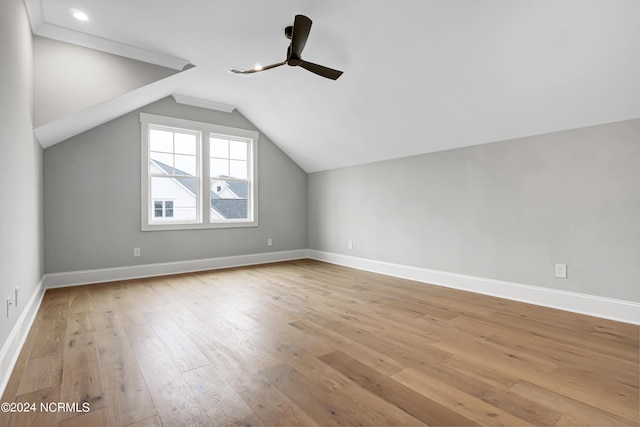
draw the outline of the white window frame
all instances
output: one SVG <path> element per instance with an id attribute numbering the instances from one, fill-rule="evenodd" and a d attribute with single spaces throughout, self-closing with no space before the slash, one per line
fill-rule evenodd
<path id="1" fill-rule="evenodd" d="M 257 166 L 259 133 L 252 130 L 231 127 L 140 112 L 141 132 L 141 231 L 176 230 L 248 227 L 258 227 L 258 175 Z M 153 219 L 150 186 L 149 163 L 150 154 L 149 145 L 149 125 L 200 133 L 197 150 L 198 161 L 197 192 L 197 220 L 189 222 L 161 222 Z M 211 220 L 211 206 L 210 149 L 209 138 L 211 134 L 228 136 L 232 138 L 241 138 L 248 141 L 248 162 L 247 219 Z"/>

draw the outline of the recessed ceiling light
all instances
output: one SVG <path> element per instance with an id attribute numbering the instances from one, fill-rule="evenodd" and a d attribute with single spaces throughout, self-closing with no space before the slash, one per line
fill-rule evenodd
<path id="1" fill-rule="evenodd" d="M 89 19 L 89 18 L 85 13 L 81 11 L 75 10 L 76 11 L 72 11 L 73 16 L 78 20 L 83 21 L 88 21 Z"/>

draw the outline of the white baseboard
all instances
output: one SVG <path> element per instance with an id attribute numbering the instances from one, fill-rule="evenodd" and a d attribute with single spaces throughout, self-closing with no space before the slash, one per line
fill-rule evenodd
<path id="1" fill-rule="evenodd" d="M 42 278 L 41 279 L 22 312 L 4 344 L 0 350 L 0 396 L 2 396 L 7 385 L 28 334 L 34 321 L 44 295 L 45 289 Z"/>
<path id="2" fill-rule="evenodd" d="M 140 278 L 227 268 L 261 264 L 307 258 L 307 250 L 293 250 L 289 251 L 272 252 L 204 259 L 139 265 L 111 268 L 44 274 L 45 289 L 107 282 Z"/>
<path id="3" fill-rule="evenodd" d="M 309 249 L 307 253 L 309 258 L 335 264 L 406 279 L 483 294 L 563 310 L 628 323 L 640 325 L 640 303 L 528 285 L 415 267 L 372 260 Z"/>

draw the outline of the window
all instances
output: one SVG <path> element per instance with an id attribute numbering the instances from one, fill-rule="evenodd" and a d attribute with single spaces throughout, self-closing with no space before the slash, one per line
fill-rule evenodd
<path id="1" fill-rule="evenodd" d="M 148 129 L 148 158 L 149 196 L 154 203 L 148 207 L 153 210 L 153 215 L 150 219 L 150 223 L 198 223 L 200 219 L 199 211 L 200 187 L 199 182 L 200 172 L 198 155 L 201 136 L 200 132 L 149 124 Z M 172 206 L 167 212 L 167 202 Z"/>
<path id="2" fill-rule="evenodd" d="M 257 192 L 256 167 L 258 132 L 149 114 L 141 112 L 142 135 L 142 230 L 167 230 L 201 228 L 257 226 L 256 196 Z"/>
<path id="3" fill-rule="evenodd" d="M 235 138 L 218 134 L 211 134 L 209 138 L 210 150 L 210 170 L 211 188 L 216 188 L 211 193 L 211 207 L 216 213 L 210 217 L 212 222 L 220 221 L 219 217 L 229 220 L 246 220 L 250 204 L 247 197 L 249 185 L 249 163 L 248 158 L 250 141 L 243 138 Z"/>
<path id="4" fill-rule="evenodd" d="M 164 200 L 157 200 L 153 202 L 154 204 L 154 218 L 163 218 L 161 217 L 169 218 L 173 218 L 173 201 Z"/>

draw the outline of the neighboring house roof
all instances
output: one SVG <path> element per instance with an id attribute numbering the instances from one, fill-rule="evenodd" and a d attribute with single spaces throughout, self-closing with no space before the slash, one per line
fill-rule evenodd
<path id="1" fill-rule="evenodd" d="M 236 219 L 247 218 L 247 186 L 241 182 L 235 181 L 225 181 L 231 177 L 226 176 L 222 176 L 216 179 L 223 181 L 238 198 L 222 198 L 215 192 L 211 190 L 211 208 L 213 209 L 225 219 Z M 197 183 L 195 179 L 177 177 L 173 178 L 178 182 L 195 196 Z M 177 174 L 188 175 L 188 173 L 172 167 L 156 160 L 150 160 L 169 175 Z"/>
<path id="2" fill-rule="evenodd" d="M 225 181 L 232 178 L 228 176 L 222 175 L 214 179 L 224 181 L 233 193 L 239 197 L 237 198 L 246 199 L 247 197 L 247 187 L 244 183 L 236 181 Z"/>
<path id="3" fill-rule="evenodd" d="M 243 219 L 247 218 L 247 199 L 246 198 L 242 199 L 211 199 L 211 207 L 226 219 Z"/>

